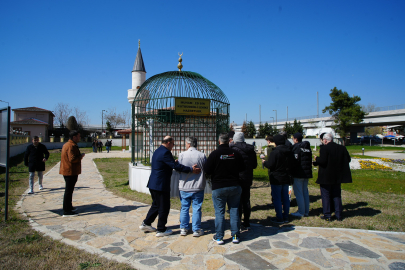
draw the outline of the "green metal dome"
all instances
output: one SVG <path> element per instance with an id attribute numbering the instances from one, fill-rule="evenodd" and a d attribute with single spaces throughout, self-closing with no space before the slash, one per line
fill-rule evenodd
<path id="1" fill-rule="evenodd" d="M 171 102 L 161 106 L 156 106 L 155 101 L 165 99 L 170 99 L 176 97 L 209 99 L 215 103 L 217 102 L 229 105 L 229 101 L 221 89 L 212 82 L 201 75 L 197 73 L 189 71 L 169 71 L 152 76 L 144 82 L 138 91 L 134 99 L 134 103 L 145 101 L 149 102 L 148 108 L 165 107 L 171 107 Z"/>

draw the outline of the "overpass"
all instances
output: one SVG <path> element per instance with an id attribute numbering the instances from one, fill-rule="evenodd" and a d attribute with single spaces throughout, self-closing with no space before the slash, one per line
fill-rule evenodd
<path id="1" fill-rule="evenodd" d="M 373 126 L 378 126 L 405 125 L 405 104 L 403 105 L 398 105 L 386 107 L 379 107 L 375 109 L 378 111 L 369 112 L 365 117 L 361 123 L 357 124 L 353 124 L 350 131 L 352 137 L 357 137 L 357 132 L 364 132 L 364 127 Z M 284 127 L 286 122 L 292 124 L 295 119 L 300 121 L 304 128 L 305 135 L 314 135 L 319 134 L 323 132 L 331 131 L 332 126 L 335 124 L 333 118 L 328 114 L 324 114 L 319 116 L 314 115 L 295 118 L 283 119 L 278 120 L 274 124 L 275 127 L 280 130 Z M 241 125 L 234 125 L 235 131 L 241 131 Z M 255 123 L 256 129 L 258 130 L 260 123 Z M 268 124 L 272 124 L 271 122 Z"/>

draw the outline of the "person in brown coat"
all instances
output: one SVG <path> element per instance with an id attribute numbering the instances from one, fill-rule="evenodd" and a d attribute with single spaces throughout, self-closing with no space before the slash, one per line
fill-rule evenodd
<path id="1" fill-rule="evenodd" d="M 75 130 L 71 130 L 69 134 L 69 141 L 63 145 L 61 156 L 60 170 L 59 173 L 63 175 L 65 182 L 65 190 L 63 204 L 63 217 L 73 216 L 77 215 L 75 212 L 77 209 L 72 206 L 72 196 L 76 182 L 77 182 L 78 176 L 81 172 L 81 161 L 86 154 L 81 154 L 77 143 L 80 142 L 81 137 L 79 132 Z"/>

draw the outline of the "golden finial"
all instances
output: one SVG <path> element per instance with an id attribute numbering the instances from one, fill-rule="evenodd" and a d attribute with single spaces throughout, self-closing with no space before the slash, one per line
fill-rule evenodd
<path id="1" fill-rule="evenodd" d="M 140 48 L 140 38 L 138 41 L 138 48 Z"/>
<path id="2" fill-rule="evenodd" d="M 182 54 L 178 53 L 179 57 L 180 56 L 178 60 L 179 62 L 178 66 L 177 66 L 179 69 L 180 72 L 183 67 L 182 62 L 181 64 L 182 60 L 182 58 L 183 52 Z"/>

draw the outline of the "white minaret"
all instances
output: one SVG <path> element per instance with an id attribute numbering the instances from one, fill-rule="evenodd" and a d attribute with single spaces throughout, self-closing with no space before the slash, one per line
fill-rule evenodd
<path id="1" fill-rule="evenodd" d="M 143 83 L 145 82 L 146 78 L 146 72 L 140 47 L 140 41 L 139 39 L 138 45 L 138 49 L 135 61 L 132 72 L 132 89 L 128 89 L 128 100 L 131 105 L 136 95 L 138 90 Z"/>

